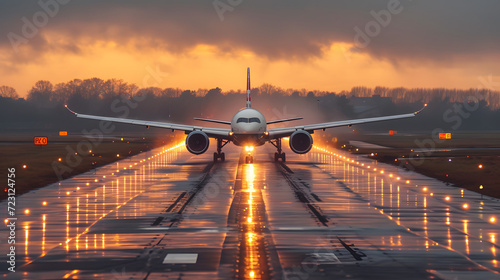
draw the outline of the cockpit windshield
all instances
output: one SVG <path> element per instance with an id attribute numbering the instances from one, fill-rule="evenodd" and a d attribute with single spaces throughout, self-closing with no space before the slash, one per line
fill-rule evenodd
<path id="1" fill-rule="evenodd" d="M 261 123 L 260 119 L 258 118 L 238 118 L 237 121 L 237 123 L 255 123 L 253 122 L 257 123 Z"/>

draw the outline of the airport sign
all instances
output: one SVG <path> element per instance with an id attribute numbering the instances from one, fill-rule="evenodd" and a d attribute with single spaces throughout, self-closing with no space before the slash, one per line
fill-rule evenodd
<path id="1" fill-rule="evenodd" d="M 37 145 L 46 145 L 48 144 L 48 140 L 47 137 L 34 137 L 34 144 Z"/>
<path id="2" fill-rule="evenodd" d="M 451 133 L 439 133 L 439 139 L 451 139 Z"/>
<path id="3" fill-rule="evenodd" d="M 66 131 L 59 131 L 59 136 L 67 136 L 68 134 L 68 132 Z"/>

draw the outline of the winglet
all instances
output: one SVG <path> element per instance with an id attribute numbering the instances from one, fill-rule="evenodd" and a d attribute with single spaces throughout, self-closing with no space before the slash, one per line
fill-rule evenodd
<path id="1" fill-rule="evenodd" d="M 70 112 L 76 115 L 79 115 L 77 113 L 71 110 L 68 106 L 69 105 L 65 105 L 65 108 Z"/>
<path id="2" fill-rule="evenodd" d="M 251 90 L 250 81 L 250 69 L 248 66 L 247 71 L 247 97 L 246 106 L 247 108 L 251 108 L 251 99 L 250 94 Z"/>
<path id="3" fill-rule="evenodd" d="M 428 105 L 429 104 L 424 104 L 424 107 L 423 107 L 419 110 L 414 113 L 414 115 L 417 115 L 418 114 L 425 109 Z"/>

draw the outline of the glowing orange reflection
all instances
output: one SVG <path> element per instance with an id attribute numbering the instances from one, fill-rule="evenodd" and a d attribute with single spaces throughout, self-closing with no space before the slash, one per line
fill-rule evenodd
<path id="1" fill-rule="evenodd" d="M 262 246 L 261 227 L 261 220 L 259 216 L 258 209 L 262 199 L 260 191 L 256 190 L 254 182 L 255 182 L 255 168 L 254 164 L 246 164 L 244 172 L 244 181 L 242 191 L 242 196 L 243 206 L 245 210 L 243 220 L 244 222 L 240 225 L 244 232 L 241 246 L 245 253 L 239 258 L 244 258 L 242 270 L 239 278 L 250 279 L 260 278 L 262 274 L 262 269 L 260 266 L 262 256 L 259 252 L 259 248 Z"/>

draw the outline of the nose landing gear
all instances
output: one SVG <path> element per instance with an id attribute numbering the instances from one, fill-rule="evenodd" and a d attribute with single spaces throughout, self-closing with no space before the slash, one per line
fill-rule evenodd
<path id="1" fill-rule="evenodd" d="M 246 164 L 253 163 L 253 156 L 249 153 L 245 158 L 245 162 Z"/>
<path id="2" fill-rule="evenodd" d="M 253 163 L 253 159 L 252 152 L 254 149 L 254 147 L 252 146 L 246 146 L 245 149 L 246 150 L 248 154 L 245 157 L 245 163 Z"/>

